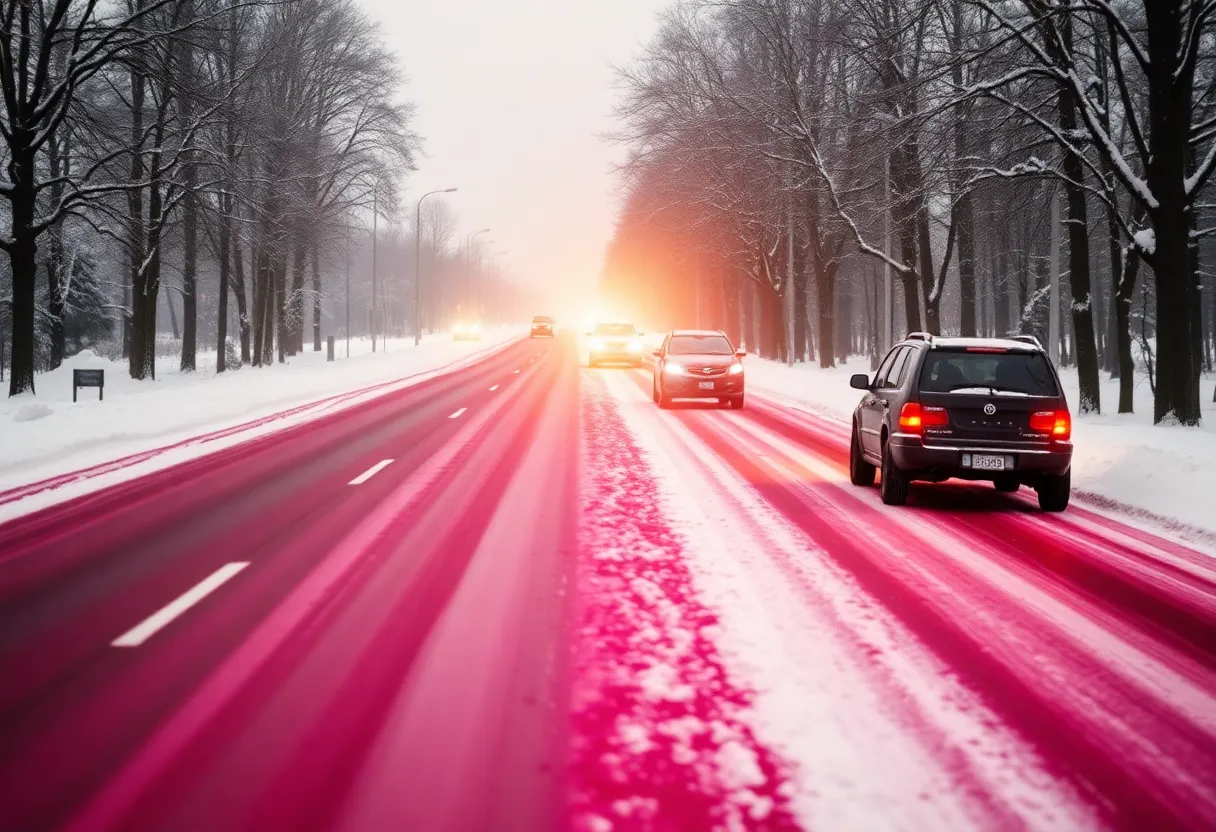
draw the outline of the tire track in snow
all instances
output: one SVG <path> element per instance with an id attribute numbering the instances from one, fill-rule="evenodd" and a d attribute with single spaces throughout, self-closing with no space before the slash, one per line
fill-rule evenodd
<path id="1" fill-rule="evenodd" d="M 578 590 L 580 598 L 571 713 L 570 792 L 572 829 L 599 832 L 618 828 L 664 830 L 721 829 L 744 830 L 789 830 L 799 828 L 789 807 L 790 790 L 783 763 L 759 744 L 741 715 L 754 696 L 728 678 L 712 636 L 719 621 L 698 599 L 682 546 L 662 516 L 656 479 L 602 384 L 593 374 L 585 374 L 581 407 L 583 469 Z"/>

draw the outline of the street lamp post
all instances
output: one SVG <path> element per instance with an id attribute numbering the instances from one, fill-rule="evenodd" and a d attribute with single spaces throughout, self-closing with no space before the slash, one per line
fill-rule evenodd
<path id="1" fill-rule="evenodd" d="M 485 228 L 469 234 L 466 240 L 466 256 L 465 261 L 466 289 L 465 297 L 466 313 L 471 310 L 472 302 L 471 248 L 472 243 L 478 236 L 490 232 L 491 228 Z"/>
<path id="2" fill-rule="evenodd" d="M 456 192 L 458 188 L 448 188 L 428 192 L 422 195 L 417 202 L 416 214 L 415 237 L 416 259 L 415 282 L 414 324 L 415 346 L 419 346 L 421 333 L 420 290 L 422 281 L 421 264 L 422 233 L 421 226 L 421 209 L 423 201 L 428 197 L 435 194 Z"/>

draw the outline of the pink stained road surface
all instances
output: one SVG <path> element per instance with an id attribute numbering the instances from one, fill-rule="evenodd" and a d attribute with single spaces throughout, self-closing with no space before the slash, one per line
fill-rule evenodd
<path id="1" fill-rule="evenodd" d="M 755 397 L 742 413 L 687 405 L 662 413 L 651 403 L 648 371 L 580 369 L 572 342 L 523 342 L 424 382 L 299 426 L 0 525 L 0 829 L 453 829 L 520 830 L 1021 828 L 1216 829 L 1216 568 L 1211 553 L 1076 506 L 1060 517 L 1037 513 L 1030 494 L 1000 495 L 984 485 L 915 486 L 910 506 L 894 511 L 846 481 L 847 435 L 841 428 Z M 133 648 L 111 643 L 231 562 L 249 565 Z M 394 460 L 357 487 L 348 482 L 388 459 Z"/>

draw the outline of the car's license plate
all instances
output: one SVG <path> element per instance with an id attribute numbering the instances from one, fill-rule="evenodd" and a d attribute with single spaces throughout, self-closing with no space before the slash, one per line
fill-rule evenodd
<path id="1" fill-rule="evenodd" d="M 710 381 L 703 381 L 698 383 L 698 388 L 701 390 L 714 390 L 714 382 Z"/>
<path id="2" fill-rule="evenodd" d="M 1005 470 L 1006 459 L 1002 456 L 979 454 L 972 454 L 970 462 L 973 469 L 980 470 L 986 470 L 1001 471 Z"/>

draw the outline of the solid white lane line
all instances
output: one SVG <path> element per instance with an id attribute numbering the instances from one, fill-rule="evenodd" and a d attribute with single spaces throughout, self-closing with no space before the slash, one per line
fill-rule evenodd
<path id="1" fill-rule="evenodd" d="M 450 415 L 448 419 L 454 419 L 458 418 L 466 412 L 468 408 L 461 408 Z"/>
<path id="2" fill-rule="evenodd" d="M 111 646 L 120 647 L 136 647 L 140 645 L 249 565 L 249 562 L 231 562 L 226 564 L 189 590 L 113 641 Z"/>
<path id="3" fill-rule="evenodd" d="M 385 459 L 373 466 L 347 484 L 354 486 L 362 484 L 369 480 L 375 475 L 392 463 L 395 460 L 389 459 Z"/>
<path id="4" fill-rule="evenodd" d="M 498 390 L 500 385 L 496 384 L 489 388 L 489 391 L 492 392 Z"/>

